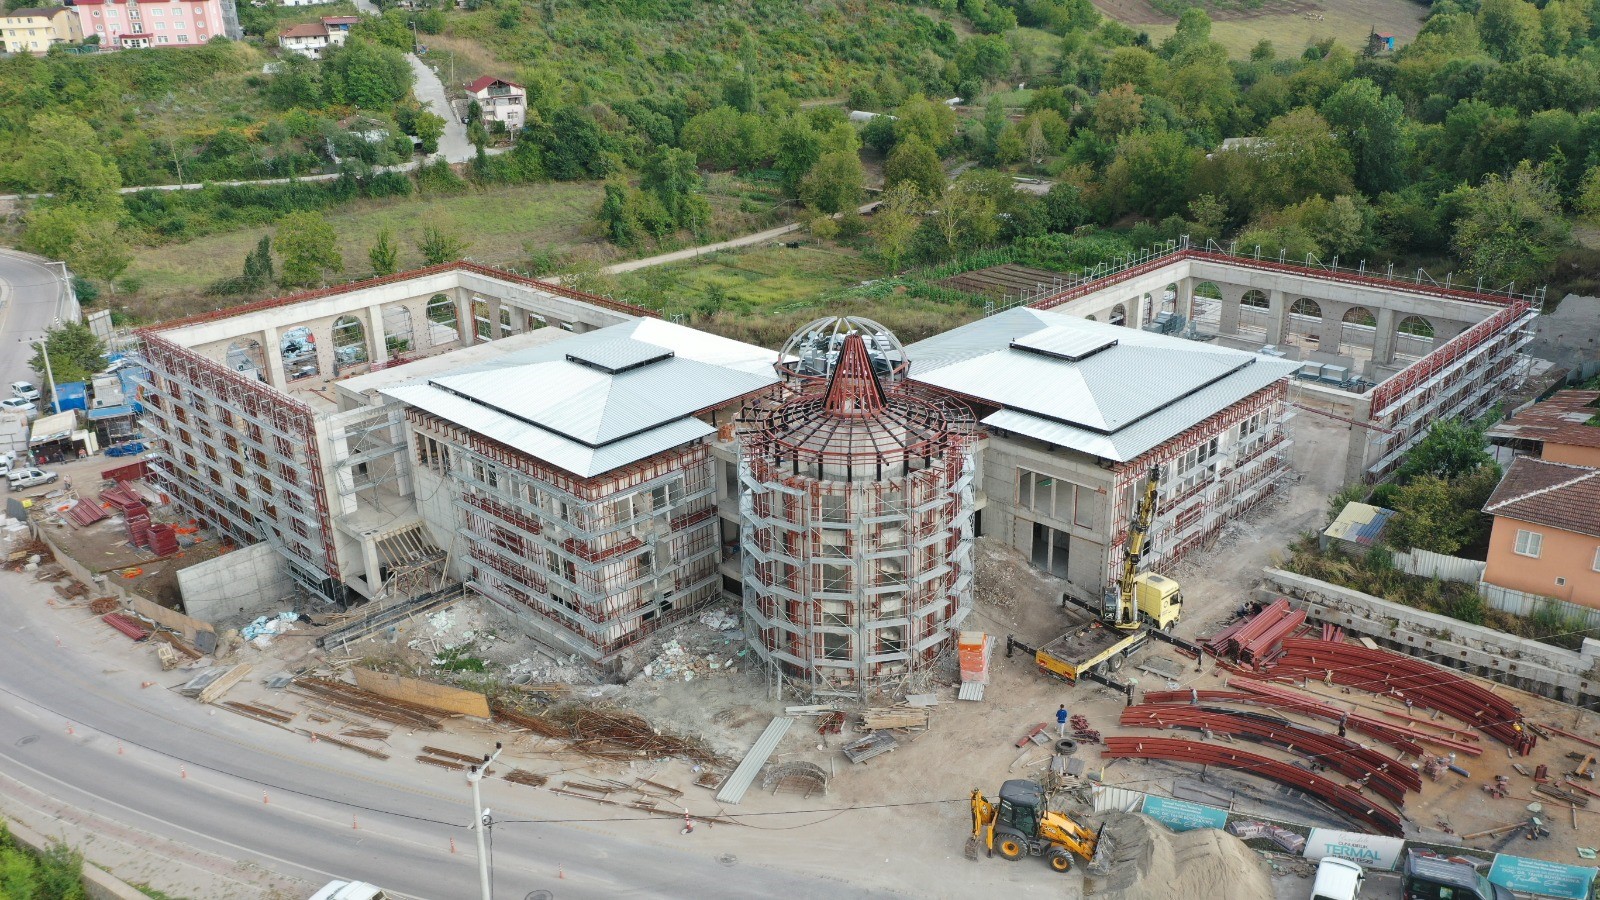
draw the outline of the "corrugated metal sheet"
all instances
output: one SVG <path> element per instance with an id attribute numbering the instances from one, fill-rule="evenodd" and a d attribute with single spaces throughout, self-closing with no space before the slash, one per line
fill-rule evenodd
<path id="1" fill-rule="evenodd" d="M 1394 513 L 1390 510 L 1358 502 L 1349 502 L 1324 532 L 1328 538 L 1340 540 L 1367 547 L 1374 545 Z"/>
<path id="2" fill-rule="evenodd" d="M 567 357 L 613 372 L 662 360 L 673 355 L 673 351 L 659 345 L 647 343 L 629 338 L 618 338 L 613 340 L 595 343 L 585 343 L 569 351 Z"/>
<path id="3" fill-rule="evenodd" d="M 734 771 L 724 783 L 716 797 L 717 801 L 733 805 L 737 805 L 795 720 L 787 717 L 777 717 L 772 720 Z"/>
<path id="4" fill-rule="evenodd" d="M 69 410 L 59 413 L 41 417 L 34 422 L 30 434 L 30 446 L 68 438 L 77 427 L 76 413 Z"/>
<path id="5" fill-rule="evenodd" d="M 1094 811 L 1099 812 L 1114 810 L 1125 812 L 1138 812 L 1142 807 L 1145 795 L 1141 792 L 1129 789 L 1095 784 L 1092 788 Z"/>
<path id="6" fill-rule="evenodd" d="M 958 697 L 959 700 L 968 701 L 983 701 L 986 685 L 982 682 L 963 682 L 960 687 Z"/>
<path id="7" fill-rule="evenodd" d="M 907 347 L 913 380 L 986 400 L 1009 411 L 1114 440 L 1100 444 L 1102 451 L 1086 450 L 1111 459 L 1129 459 L 1243 397 L 1294 372 L 1295 364 L 1227 348 L 1149 332 L 1090 322 L 1065 314 L 1018 308 L 964 326 Z M 1149 423 L 1158 419 L 1155 435 L 1138 434 L 1130 443 L 1143 445 L 1138 451 L 1117 448 L 1124 432 Z M 1116 344 L 1077 360 L 1046 354 L 1062 347 L 1080 352 L 1111 341 Z M 1043 353 L 1013 347 L 1012 343 L 1036 345 Z M 1092 439 L 1083 434 L 1067 445 L 1076 447 Z"/>

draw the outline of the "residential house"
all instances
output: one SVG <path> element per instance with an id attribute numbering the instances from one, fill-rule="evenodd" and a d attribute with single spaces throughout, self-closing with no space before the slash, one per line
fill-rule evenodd
<path id="1" fill-rule="evenodd" d="M 103 48 L 118 49 L 200 45 L 216 37 L 238 39 L 242 37 L 235 0 L 156 0 L 152 2 L 137 0 L 74 0 L 67 8 L 76 13 L 83 36 L 97 35 Z"/>
<path id="2" fill-rule="evenodd" d="M 1544 460 L 1600 468 L 1600 391 L 1563 390 L 1544 401 L 1515 412 L 1489 429 L 1487 436 L 1491 443 L 1509 449 L 1512 454 L 1536 456 Z"/>
<path id="3" fill-rule="evenodd" d="M 3 34 L 0 34 L 0 45 L 9 53 L 42 53 L 54 44 L 80 44 L 85 37 L 77 17 L 66 7 L 49 8 L 23 8 L 14 10 L 4 15 Z"/>
<path id="4" fill-rule="evenodd" d="M 467 86 L 468 95 L 479 103 L 485 123 L 499 121 L 510 131 L 520 130 L 525 123 L 526 101 L 526 91 L 522 86 L 505 80 L 484 75 Z"/>
<path id="5" fill-rule="evenodd" d="M 331 42 L 329 28 L 325 25 L 319 22 L 289 26 L 279 32 L 279 44 L 282 49 L 318 60 Z"/>
<path id="6" fill-rule="evenodd" d="M 333 46 L 343 46 L 347 39 L 354 24 L 360 21 L 360 16 L 333 16 L 331 17 L 322 17 L 321 21 L 328 31 L 329 44 Z"/>
<path id="7" fill-rule="evenodd" d="M 280 5 L 287 7 L 295 7 L 315 5 L 322 5 L 327 3 L 334 2 L 334 0 L 280 0 Z"/>
<path id="8" fill-rule="evenodd" d="M 1494 518 L 1483 581 L 1490 587 L 1566 601 L 1574 604 L 1600 609 L 1600 469 L 1524 456 L 1515 460 L 1483 509 Z"/>

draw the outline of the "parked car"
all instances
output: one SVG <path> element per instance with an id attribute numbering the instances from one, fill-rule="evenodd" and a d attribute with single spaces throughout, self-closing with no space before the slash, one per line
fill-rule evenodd
<path id="1" fill-rule="evenodd" d="M 26 381 L 21 381 L 10 384 L 10 386 L 13 396 L 30 401 L 38 401 L 40 398 L 40 393 L 36 387 L 31 383 Z"/>
<path id="2" fill-rule="evenodd" d="M 34 402 L 21 397 L 11 397 L 0 400 L 0 411 L 15 412 L 23 412 L 30 418 L 37 416 L 38 408 Z"/>
<path id="3" fill-rule="evenodd" d="M 312 896 L 309 900 L 388 900 L 389 896 L 381 889 L 368 883 L 337 880 L 329 883 Z"/>
<path id="4" fill-rule="evenodd" d="M 1322 859 L 1319 864 L 1315 875 L 1312 892 L 1312 900 L 1359 900 L 1364 880 L 1364 869 L 1358 864 L 1342 859 L 1329 856 Z"/>
<path id="5" fill-rule="evenodd" d="M 6 476 L 9 490 L 14 491 L 21 490 L 41 485 L 53 483 L 59 479 L 59 473 L 32 467 L 28 467 L 9 471 Z"/>
<path id="6" fill-rule="evenodd" d="M 1404 869 L 1403 895 L 1406 900 L 1515 900 L 1515 895 L 1507 888 L 1491 883 L 1470 863 L 1408 849 Z"/>

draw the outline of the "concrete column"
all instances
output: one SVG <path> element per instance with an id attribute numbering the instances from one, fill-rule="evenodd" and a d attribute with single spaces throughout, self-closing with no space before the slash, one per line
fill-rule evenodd
<path id="1" fill-rule="evenodd" d="M 262 350 L 267 380 L 270 385 L 280 390 L 287 390 L 287 380 L 284 367 L 278 329 L 274 326 L 267 326 L 261 333 Z"/>
<path id="2" fill-rule="evenodd" d="M 1194 318 L 1193 298 L 1194 282 L 1193 277 L 1183 277 L 1176 282 L 1174 306 L 1176 312 L 1184 317 L 1186 324 Z"/>
<path id="3" fill-rule="evenodd" d="M 1318 351 L 1328 354 L 1337 355 L 1339 351 L 1343 317 L 1350 307 L 1324 300 L 1318 301 L 1322 316 L 1319 328 L 1319 336 Z"/>
<path id="4" fill-rule="evenodd" d="M 1125 323 L 1126 327 L 1137 329 L 1141 327 L 1145 320 L 1144 303 L 1144 295 L 1140 294 L 1125 302 L 1128 308 L 1128 317 Z"/>
<path id="5" fill-rule="evenodd" d="M 473 313 L 473 305 L 471 293 L 464 289 L 457 289 L 455 298 L 457 315 L 457 325 L 459 339 L 463 346 L 469 346 L 477 343 L 476 325 Z"/>
<path id="6" fill-rule="evenodd" d="M 1240 319 L 1240 309 L 1242 294 L 1235 290 L 1225 290 L 1221 302 L 1219 318 L 1219 330 L 1220 334 L 1234 335 L 1238 334 Z"/>
<path id="7" fill-rule="evenodd" d="M 382 588 L 381 565 L 375 539 L 364 538 L 362 542 L 362 554 L 366 573 L 365 577 L 372 599 L 378 599 Z"/>
<path id="8" fill-rule="evenodd" d="M 1380 307 L 1374 316 L 1376 321 L 1372 361 L 1376 364 L 1388 365 L 1394 361 L 1397 331 L 1397 315 L 1393 309 Z"/>
<path id="9" fill-rule="evenodd" d="M 375 366 L 387 362 L 389 358 L 388 354 L 382 307 L 378 305 L 372 305 L 367 308 L 367 323 L 369 350 L 369 362 Z"/>
<path id="10" fill-rule="evenodd" d="M 502 302 L 497 298 L 489 298 L 487 304 L 491 339 L 499 339 L 506 336 L 502 323 Z"/>
<path id="11" fill-rule="evenodd" d="M 1267 344 L 1276 345 L 1282 345 L 1286 338 L 1289 302 L 1285 294 L 1280 289 L 1270 289 L 1268 297 L 1269 301 L 1268 320 L 1265 339 Z"/>

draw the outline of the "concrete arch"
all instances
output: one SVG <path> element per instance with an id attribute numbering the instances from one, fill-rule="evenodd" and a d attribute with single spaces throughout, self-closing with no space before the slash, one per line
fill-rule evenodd
<path id="1" fill-rule="evenodd" d="M 371 354 L 367 341 L 367 330 L 358 317 L 348 315 L 335 318 L 330 328 L 330 339 L 334 362 L 333 366 L 335 375 L 349 368 L 366 363 L 370 360 Z"/>
<path id="2" fill-rule="evenodd" d="M 290 381 L 319 376 L 322 372 L 316 336 L 309 327 L 302 325 L 284 330 L 280 333 L 278 350 L 282 360 L 285 376 Z"/>
<path id="3" fill-rule="evenodd" d="M 1357 305 L 1346 308 L 1340 316 L 1337 347 L 1333 348 L 1331 352 L 1358 357 L 1363 356 L 1370 356 L 1375 346 L 1378 318 L 1371 310 L 1364 306 Z"/>
<path id="4" fill-rule="evenodd" d="M 249 378 L 265 381 L 265 370 L 266 360 L 261 343 L 255 339 L 246 338 L 230 342 L 225 352 L 225 363 L 229 369 Z"/>
<path id="5" fill-rule="evenodd" d="M 1264 311 L 1270 309 L 1270 301 L 1267 293 L 1260 290 L 1252 289 L 1245 292 L 1241 297 L 1241 306 L 1259 309 Z"/>
<path id="6" fill-rule="evenodd" d="M 474 297 L 470 304 L 471 318 L 471 331 L 476 341 L 492 341 L 496 336 L 499 316 L 486 299 Z"/>
<path id="7" fill-rule="evenodd" d="M 456 300 L 440 292 L 429 298 L 424 308 L 424 318 L 427 324 L 428 345 L 433 348 L 461 340 L 461 331 Z"/>
<path id="8" fill-rule="evenodd" d="M 1163 290 L 1160 308 L 1160 312 L 1178 312 L 1178 303 L 1179 285 L 1176 283 L 1169 283 Z"/>
<path id="9" fill-rule="evenodd" d="M 1126 305 L 1122 303 L 1118 303 L 1111 309 L 1108 319 L 1109 324 L 1117 326 L 1123 326 L 1128 324 L 1128 318 Z"/>
<path id="10" fill-rule="evenodd" d="M 1300 297 L 1290 305 L 1286 319 L 1282 341 L 1286 344 L 1309 350 L 1317 350 L 1322 331 L 1323 311 L 1321 304 L 1311 298 Z"/>
<path id="11" fill-rule="evenodd" d="M 1191 298 L 1192 320 L 1197 323 L 1197 327 L 1207 331 L 1216 332 L 1220 329 L 1223 303 L 1223 294 L 1221 289 L 1216 283 L 1207 281 L 1193 284 Z"/>
<path id="12" fill-rule="evenodd" d="M 1413 359 L 1418 359 L 1430 353 L 1439 343 L 1433 323 L 1423 316 L 1415 315 L 1407 315 L 1397 325 L 1392 339 L 1393 355 Z"/>
<path id="13" fill-rule="evenodd" d="M 1087 321 L 1094 322 L 1098 321 L 1095 315 L 1091 314 L 1085 317 Z"/>
<path id="14" fill-rule="evenodd" d="M 381 309 L 384 355 L 390 359 L 419 349 L 413 326 L 412 310 L 408 305 L 399 303 L 384 305 Z"/>

